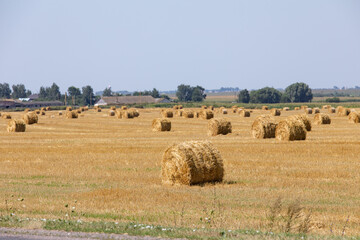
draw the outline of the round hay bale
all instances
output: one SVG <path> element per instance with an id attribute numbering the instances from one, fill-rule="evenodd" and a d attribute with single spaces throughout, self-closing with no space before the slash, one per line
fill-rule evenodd
<path id="1" fill-rule="evenodd" d="M 172 111 L 169 109 L 163 109 L 161 112 L 162 117 L 165 118 L 173 118 L 173 111 Z"/>
<path id="2" fill-rule="evenodd" d="M 46 111 L 41 110 L 39 115 L 46 115 Z"/>
<path id="3" fill-rule="evenodd" d="M 305 111 L 306 114 L 312 114 L 312 112 L 313 112 L 311 108 L 306 108 Z"/>
<path id="4" fill-rule="evenodd" d="M 116 107 L 115 106 L 111 106 L 110 109 L 111 110 L 115 111 L 116 109 Z"/>
<path id="5" fill-rule="evenodd" d="M 40 111 L 46 111 L 46 108 L 45 107 L 41 107 Z"/>
<path id="6" fill-rule="evenodd" d="M 207 109 L 207 106 L 206 105 L 202 105 L 201 108 L 202 109 Z"/>
<path id="7" fill-rule="evenodd" d="M 268 110 L 268 106 L 262 106 L 262 110 Z"/>
<path id="8" fill-rule="evenodd" d="M 178 109 L 183 109 L 183 105 L 178 105 Z"/>
<path id="9" fill-rule="evenodd" d="M 64 112 L 60 111 L 58 113 L 59 116 L 63 115 L 63 113 Z"/>
<path id="10" fill-rule="evenodd" d="M 348 116 L 350 124 L 351 123 L 360 123 L 360 113 L 356 112 L 351 112 Z"/>
<path id="11" fill-rule="evenodd" d="M 337 110 L 333 107 L 329 107 L 331 108 L 328 108 L 328 113 L 335 113 L 336 111 Z"/>
<path id="12" fill-rule="evenodd" d="M 174 105 L 173 108 L 175 110 L 179 109 L 178 106 L 179 105 Z"/>
<path id="13" fill-rule="evenodd" d="M 293 119 L 302 121 L 305 126 L 305 129 L 310 132 L 312 127 L 311 122 L 309 118 L 306 114 L 302 114 L 300 115 L 294 115 L 287 117 L 289 118 L 293 118 Z"/>
<path id="14" fill-rule="evenodd" d="M 294 110 L 300 110 L 300 108 L 299 107 L 295 107 Z"/>
<path id="15" fill-rule="evenodd" d="M 255 120 L 252 125 L 251 131 L 254 138 L 274 138 L 275 136 L 275 132 L 277 124 L 277 123 L 273 117 L 269 115 L 259 115 Z"/>
<path id="16" fill-rule="evenodd" d="M 111 116 L 115 116 L 115 111 L 113 110 L 109 110 L 108 115 Z"/>
<path id="17" fill-rule="evenodd" d="M 350 114 L 350 110 L 349 108 L 345 108 L 341 106 L 338 106 L 336 109 L 337 115 L 340 116 L 348 116 Z"/>
<path id="18" fill-rule="evenodd" d="M 202 119 L 206 119 L 205 120 L 214 118 L 214 114 L 213 111 L 209 110 L 203 110 L 199 113 L 199 117 Z"/>
<path id="19" fill-rule="evenodd" d="M 101 112 L 103 110 L 99 107 L 94 110 L 97 112 Z"/>
<path id="20" fill-rule="evenodd" d="M 24 115 L 23 114 L 23 119 L 25 123 L 30 125 L 31 124 L 39 123 L 38 122 L 38 118 L 37 114 L 33 112 L 30 112 L 28 113 Z"/>
<path id="21" fill-rule="evenodd" d="M 276 128 L 275 135 L 276 139 L 281 140 L 291 141 L 298 140 L 305 140 L 306 138 L 307 130 L 306 132 L 305 126 L 302 121 L 294 119 L 295 118 L 287 118 L 287 119 L 280 121 Z"/>
<path id="22" fill-rule="evenodd" d="M 26 108 L 24 111 L 24 113 L 26 113 L 30 111 L 30 108 Z"/>
<path id="23" fill-rule="evenodd" d="M 10 120 L 7 127 L 7 132 L 25 132 L 26 128 L 26 125 L 24 121 L 20 119 L 12 119 L 14 120 Z"/>
<path id="24" fill-rule="evenodd" d="M 318 108 L 313 108 L 313 113 L 315 114 L 320 113 L 320 109 Z"/>
<path id="25" fill-rule="evenodd" d="M 84 106 L 84 110 L 87 111 L 89 110 L 89 107 L 88 106 Z"/>
<path id="26" fill-rule="evenodd" d="M 285 107 L 284 106 L 283 111 L 289 111 L 291 109 L 289 107 Z"/>
<path id="27" fill-rule="evenodd" d="M 11 119 L 12 118 L 10 114 L 6 113 L 3 113 L 2 116 L 3 119 Z"/>
<path id="28" fill-rule="evenodd" d="M 127 110 L 128 109 L 127 106 L 121 106 L 121 110 Z"/>
<path id="29" fill-rule="evenodd" d="M 80 109 L 73 110 L 75 111 L 79 114 L 83 113 L 81 112 L 83 111 L 79 108 Z"/>
<path id="30" fill-rule="evenodd" d="M 228 113 L 227 109 L 223 108 L 221 111 L 222 114 L 228 114 Z"/>
<path id="31" fill-rule="evenodd" d="M 218 150 L 208 141 L 188 141 L 170 147 L 164 152 L 161 164 L 161 175 L 163 184 L 178 185 L 182 184 L 185 185 L 189 185 L 200 184 L 208 182 L 220 182 L 223 180 L 224 172 L 223 160 Z"/>
<path id="32" fill-rule="evenodd" d="M 244 109 L 239 111 L 239 115 L 243 117 L 250 117 L 250 111 L 248 111 Z"/>
<path id="33" fill-rule="evenodd" d="M 75 110 L 73 111 L 67 111 L 65 116 L 67 116 L 65 117 L 70 119 L 73 118 L 78 118 L 78 114 Z"/>
<path id="34" fill-rule="evenodd" d="M 187 118 L 194 118 L 194 112 L 190 110 L 186 110 L 184 111 L 183 112 L 182 117 Z"/>
<path id="35" fill-rule="evenodd" d="M 52 107 L 49 106 L 45 107 L 45 109 L 46 111 L 50 111 L 52 109 L 50 108 Z"/>
<path id="36" fill-rule="evenodd" d="M 214 110 L 214 106 L 208 106 L 208 109 L 213 111 Z"/>
<path id="37" fill-rule="evenodd" d="M 325 124 L 331 124 L 331 119 L 329 115 L 324 113 L 317 113 L 314 118 L 314 124 L 318 125 Z"/>
<path id="38" fill-rule="evenodd" d="M 331 105 L 323 105 L 322 108 L 323 110 L 327 110 L 332 107 L 331 106 Z"/>
<path id="39" fill-rule="evenodd" d="M 121 117 L 123 119 L 132 119 L 134 118 L 134 114 L 133 111 L 124 110 L 123 112 L 122 110 Z"/>
<path id="40" fill-rule="evenodd" d="M 270 110 L 271 115 L 276 116 L 280 116 L 281 115 L 281 111 L 279 109 L 273 108 Z"/>
<path id="41" fill-rule="evenodd" d="M 208 124 L 208 135 L 211 136 L 215 136 L 220 134 L 225 135 L 232 132 L 232 126 L 230 121 L 226 119 L 222 118 L 218 118 L 214 119 L 214 118 L 210 120 Z"/>
<path id="42" fill-rule="evenodd" d="M 131 113 L 133 117 L 138 117 L 139 115 L 139 114 L 138 110 L 134 108 L 131 108 L 126 111 L 132 112 Z"/>
<path id="43" fill-rule="evenodd" d="M 71 106 L 67 106 L 66 109 L 66 111 L 72 111 L 72 107 Z"/>
<path id="44" fill-rule="evenodd" d="M 301 110 L 306 110 L 308 107 L 309 106 L 303 105 L 301 106 Z"/>
<path id="45" fill-rule="evenodd" d="M 152 123 L 152 127 L 153 131 L 170 131 L 171 129 L 171 121 L 165 118 L 157 118 L 155 119 L 154 119 Z"/>

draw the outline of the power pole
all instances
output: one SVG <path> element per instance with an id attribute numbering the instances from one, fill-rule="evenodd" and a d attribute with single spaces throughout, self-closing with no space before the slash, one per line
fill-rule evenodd
<path id="1" fill-rule="evenodd" d="M 67 104 L 67 92 L 65 92 L 65 107 Z"/>

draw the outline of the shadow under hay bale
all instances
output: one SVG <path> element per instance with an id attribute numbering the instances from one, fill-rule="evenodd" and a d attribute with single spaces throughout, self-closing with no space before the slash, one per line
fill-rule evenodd
<path id="1" fill-rule="evenodd" d="M 209 110 L 203 110 L 199 112 L 199 118 L 207 120 L 210 119 L 214 118 L 214 114 L 213 111 Z"/>
<path id="2" fill-rule="evenodd" d="M 296 120 L 301 120 L 305 126 L 305 128 L 307 131 L 311 131 L 312 127 L 311 122 L 309 118 L 306 114 L 302 114 L 300 115 L 293 115 L 288 117 L 288 118 L 292 118 Z"/>
<path id="3" fill-rule="evenodd" d="M 153 120 L 152 125 L 152 130 L 155 131 L 170 131 L 171 129 L 171 121 L 165 118 L 157 118 Z"/>
<path id="4" fill-rule="evenodd" d="M 172 111 L 169 109 L 163 109 L 161 112 L 162 117 L 165 118 L 173 118 L 173 111 Z"/>
<path id="5" fill-rule="evenodd" d="M 360 113 L 356 112 L 351 112 L 348 116 L 350 124 L 351 123 L 360 123 Z"/>
<path id="6" fill-rule="evenodd" d="M 209 136 L 224 135 L 231 133 L 232 133 L 232 126 L 230 121 L 226 119 L 222 118 L 218 118 L 214 119 L 214 118 L 210 120 L 208 124 L 208 134 Z"/>
<path id="7" fill-rule="evenodd" d="M 279 109 L 273 108 L 270 110 L 271 115 L 274 116 L 280 116 L 281 115 L 281 111 Z"/>
<path id="8" fill-rule="evenodd" d="M 331 124 L 331 119 L 329 115 L 324 113 L 317 113 L 314 118 L 314 124 L 318 125 L 325 124 Z"/>
<path id="9" fill-rule="evenodd" d="M 250 111 L 248 111 L 244 109 L 243 109 L 239 111 L 239 115 L 242 117 L 250 117 L 250 113 L 251 115 Z"/>
<path id="10" fill-rule="evenodd" d="M 109 110 L 108 115 L 109 116 L 115 116 L 115 111 L 113 110 Z"/>
<path id="11" fill-rule="evenodd" d="M 29 125 L 33 124 L 38 123 L 38 118 L 37 114 L 33 112 L 30 112 L 28 113 L 24 115 L 23 114 L 23 119 L 25 123 Z"/>
<path id="12" fill-rule="evenodd" d="M 170 147 L 164 152 L 161 164 L 161 175 L 163 184 L 176 185 L 189 185 L 200 184 L 208 182 L 220 182 L 223 180 L 224 172 L 223 160 L 218 150 L 208 141 L 188 141 Z"/>
<path id="13" fill-rule="evenodd" d="M 12 119 L 14 120 L 10 120 L 7 127 L 7 132 L 25 132 L 26 128 L 26 125 L 24 121 L 22 120 L 16 119 Z"/>
<path id="14" fill-rule="evenodd" d="M 287 118 L 287 119 L 280 121 L 276 128 L 275 137 L 279 140 L 293 141 L 296 140 L 305 140 L 306 138 L 307 130 L 306 132 L 305 126 L 301 120 L 299 120 L 292 118 Z"/>
<path id="15" fill-rule="evenodd" d="M 78 113 L 74 110 L 72 111 L 67 111 L 65 117 L 66 115 L 66 118 L 70 119 L 74 118 L 78 118 Z"/>
<path id="16" fill-rule="evenodd" d="M 251 132 L 253 137 L 256 138 L 260 139 L 267 138 L 275 138 L 275 132 L 277 124 L 276 120 L 271 116 L 269 115 L 261 115 L 256 118 L 252 125 Z"/>

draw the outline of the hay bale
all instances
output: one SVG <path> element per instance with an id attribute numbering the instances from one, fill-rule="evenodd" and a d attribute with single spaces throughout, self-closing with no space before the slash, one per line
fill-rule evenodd
<path id="1" fill-rule="evenodd" d="M 7 132 L 25 132 L 26 128 L 26 125 L 24 121 L 20 119 L 12 119 L 14 120 L 10 120 L 7 127 Z"/>
<path id="2" fill-rule="evenodd" d="M 276 116 L 280 116 L 281 115 L 281 111 L 279 109 L 273 108 L 270 110 L 271 115 Z"/>
<path id="3" fill-rule="evenodd" d="M 174 110 L 178 110 L 178 105 L 174 105 L 173 108 Z"/>
<path id="4" fill-rule="evenodd" d="M 94 110 L 97 112 L 101 112 L 103 110 L 99 107 Z"/>
<path id="5" fill-rule="evenodd" d="M 123 110 L 121 113 L 121 118 L 124 119 L 133 119 L 134 117 L 133 111 Z"/>
<path id="6" fill-rule="evenodd" d="M 28 113 L 24 115 L 23 114 L 23 119 L 25 123 L 30 125 L 31 124 L 39 123 L 38 122 L 38 118 L 37 114 L 33 112 L 30 112 Z"/>
<path id="7" fill-rule="evenodd" d="M 127 110 L 128 109 L 127 106 L 121 106 L 121 110 Z"/>
<path id="8" fill-rule="evenodd" d="M 360 123 L 360 113 L 356 112 L 351 112 L 348 116 L 350 124 L 351 123 Z"/>
<path id="9" fill-rule="evenodd" d="M 84 106 L 84 110 L 87 111 L 89 110 L 89 107 L 88 106 Z"/>
<path id="10" fill-rule="evenodd" d="M 322 108 L 323 110 L 327 110 L 332 107 L 331 106 L 331 105 L 323 105 Z"/>
<path id="11" fill-rule="evenodd" d="M 294 110 L 300 110 L 300 108 L 299 107 L 295 107 Z"/>
<path id="12" fill-rule="evenodd" d="M 232 126 L 230 121 L 226 119 L 222 118 L 218 118 L 214 119 L 214 118 L 210 120 L 208 124 L 208 135 L 211 136 L 215 136 L 220 134 L 225 135 L 232 132 Z"/>
<path id="13" fill-rule="evenodd" d="M 157 118 L 155 119 L 154 119 L 152 123 L 152 127 L 153 131 L 170 131 L 171 129 L 171 121 L 165 118 Z"/>
<path id="14" fill-rule="evenodd" d="M 183 105 L 178 105 L 178 109 L 183 109 Z"/>
<path id="15" fill-rule="evenodd" d="M 328 113 L 335 113 L 336 111 L 337 110 L 333 107 L 329 107 L 331 108 L 328 108 Z"/>
<path id="16" fill-rule="evenodd" d="M 163 184 L 177 185 L 181 184 L 186 185 L 190 185 L 199 184 L 207 182 L 220 182 L 223 180 L 224 172 L 223 160 L 218 150 L 208 141 L 188 141 L 170 147 L 164 152 L 161 164 L 161 176 Z"/>
<path id="17" fill-rule="evenodd" d="M 337 115 L 340 116 L 348 116 L 350 114 L 350 110 L 349 108 L 345 108 L 341 106 L 338 106 L 336 109 Z"/>
<path id="18" fill-rule="evenodd" d="M 71 118 L 69 119 L 74 118 L 78 118 L 78 114 L 75 110 L 73 111 L 67 111 L 65 116 L 67 117 L 65 118 Z"/>
<path id="19" fill-rule="evenodd" d="M 26 108 L 24 111 L 24 113 L 30 112 L 30 108 Z M 1 115 L 0 114 L 0 116 L 1 116 Z"/>
<path id="20" fill-rule="evenodd" d="M 183 115 L 183 110 L 179 110 L 176 112 L 177 116 L 182 117 Z"/>
<path id="21" fill-rule="evenodd" d="M 250 117 L 250 111 L 248 111 L 244 109 L 243 109 L 239 111 L 239 115 L 243 117 Z"/>
<path id="22" fill-rule="evenodd" d="M 259 115 L 255 120 L 252 125 L 251 132 L 253 137 L 256 138 L 274 138 L 275 136 L 275 132 L 277 124 L 277 123 L 273 117 L 269 115 Z"/>
<path id="23" fill-rule="evenodd" d="M 11 119 L 12 118 L 10 114 L 6 113 L 3 113 L 2 116 L 3 119 Z"/>
<path id="24" fill-rule="evenodd" d="M 162 117 L 165 118 L 173 118 L 173 111 L 172 111 L 169 109 L 163 109 L 161 112 Z"/>
<path id="25" fill-rule="evenodd" d="M 262 110 L 268 110 L 268 106 L 262 106 Z"/>
<path id="26" fill-rule="evenodd" d="M 287 117 L 289 118 L 293 118 L 293 119 L 302 121 L 305 126 L 305 128 L 307 131 L 311 131 L 312 126 L 310 120 L 306 114 L 303 114 L 299 115 L 294 115 Z"/>
<path id="27" fill-rule="evenodd" d="M 222 114 L 228 114 L 228 113 L 227 109 L 223 108 L 221 111 Z"/>
<path id="28" fill-rule="evenodd" d="M 115 106 L 111 106 L 110 109 L 111 110 L 115 111 L 116 109 L 116 107 Z"/>
<path id="29" fill-rule="evenodd" d="M 207 109 L 207 106 L 206 105 L 202 105 L 201 108 L 202 109 Z"/>
<path id="30" fill-rule="evenodd" d="M 51 109 L 50 105 L 49 107 L 48 105 L 45 109 L 46 111 L 50 111 Z"/>
<path id="31" fill-rule="evenodd" d="M 78 109 L 73 110 L 75 111 L 79 114 L 83 113 L 82 112 L 82 110 L 80 108 Z"/>
<path id="32" fill-rule="evenodd" d="M 72 111 L 72 107 L 71 106 L 67 106 L 66 109 L 66 111 Z"/>
<path id="33" fill-rule="evenodd" d="M 111 116 L 115 116 L 115 111 L 113 110 L 109 110 L 108 115 Z"/>
<path id="34" fill-rule="evenodd" d="M 329 115 L 324 113 L 317 113 L 314 118 L 314 124 L 318 125 L 325 124 L 331 124 L 331 119 Z"/>
<path id="35" fill-rule="evenodd" d="M 60 111 L 58 113 L 59 116 L 63 115 L 63 113 L 64 112 Z"/>
<path id="36" fill-rule="evenodd" d="M 40 111 L 46 111 L 46 108 L 45 107 L 41 107 Z"/>
<path id="37" fill-rule="evenodd" d="M 208 106 L 208 109 L 213 111 L 214 110 L 214 106 Z"/>
<path id="38" fill-rule="evenodd" d="M 283 111 L 289 111 L 291 109 L 289 107 L 285 107 L 284 106 Z"/>
<path id="39" fill-rule="evenodd" d="M 134 117 L 138 117 L 139 115 L 139 114 L 138 110 L 134 108 L 131 108 L 127 110 L 129 113 L 130 111 L 133 116 Z"/>
<path id="40" fill-rule="evenodd" d="M 201 119 L 205 119 L 205 120 L 214 118 L 214 114 L 213 111 L 209 110 L 203 110 L 199 112 L 199 116 Z"/>
<path id="41" fill-rule="evenodd" d="M 311 108 L 306 108 L 305 111 L 306 114 L 312 114 L 312 112 L 313 112 Z"/>
<path id="42" fill-rule="evenodd" d="M 301 106 L 301 110 L 306 110 L 308 107 L 309 106 L 303 105 Z"/>
<path id="43" fill-rule="evenodd" d="M 186 110 L 184 111 L 183 112 L 182 117 L 187 118 L 194 118 L 194 112 L 190 110 Z"/>
<path id="44" fill-rule="evenodd" d="M 313 113 L 315 114 L 320 113 L 320 109 L 316 107 L 317 108 L 313 108 Z"/>
<path id="45" fill-rule="evenodd" d="M 299 120 L 292 118 L 287 118 L 287 119 L 280 121 L 276 128 L 275 135 L 276 139 L 281 140 L 291 141 L 298 140 L 305 140 L 307 132 L 305 126 L 301 120 Z"/>

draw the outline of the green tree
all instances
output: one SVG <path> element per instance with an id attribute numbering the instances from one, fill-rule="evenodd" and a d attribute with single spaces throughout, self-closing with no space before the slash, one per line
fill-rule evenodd
<path id="1" fill-rule="evenodd" d="M 160 98 L 160 96 L 159 91 L 155 88 L 154 87 L 151 93 L 151 96 L 155 98 Z"/>
<path id="2" fill-rule="evenodd" d="M 195 102 L 199 102 L 203 101 L 206 97 L 205 90 L 204 88 L 200 86 L 197 86 L 192 88 L 192 96 L 191 100 Z"/>
<path id="3" fill-rule="evenodd" d="M 42 99 L 47 99 L 47 93 L 46 89 L 42 86 L 41 88 L 40 86 L 39 94 L 39 98 Z"/>
<path id="4" fill-rule="evenodd" d="M 166 100 L 171 100 L 169 96 L 165 94 L 161 94 L 160 97 L 161 98 L 168 99 Z"/>
<path id="5" fill-rule="evenodd" d="M 51 100 L 59 100 L 61 99 L 61 95 L 59 86 L 57 84 L 53 83 L 51 87 L 48 90 L 49 94 L 48 92 L 48 99 Z"/>
<path id="6" fill-rule="evenodd" d="M 251 91 L 250 94 L 250 102 L 253 103 L 279 103 L 281 99 L 281 92 L 273 88 L 266 87 L 255 91 Z"/>
<path id="7" fill-rule="evenodd" d="M 11 91 L 10 87 L 8 83 L 2 83 L 4 84 L 0 84 L 0 98 L 10 98 L 11 92 Z"/>
<path id="8" fill-rule="evenodd" d="M 182 84 L 178 86 L 177 90 L 176 95 L 179 101 L 185 102 L 186 101 L 191 101 L 192 99 L 192 87 L 189 86 L 191 85 L 186 85 Z"/>
<path id="9" fill-rule="evenodd" d="M 87 85 L 87 86 L 82 87 L 82 104 L 85 105 L 93 105 L 95 102 L 95 98 L 94 94 L 93 89 L 91 86 Z"/>
<path id="10" fill-rule="evenodd" d="M 249 103 L 250 99 L 250 95 L 247 89 L 243 89 L 245 90 L 240 91 L 238 95 L 238 102 L 241 103 Z"/>
<path id="11" fill-rule="evenodd" d="M 70 86 L 68 89 L 68 93 L 69 97 L 73 97 L 74 95 L 74 97 L 82 95 L 81 94 L 81 93 L 80 89 L 73 86 Z"/>
<path id="12" fill-rule="evenodd" d="M 28 97 L 32 94 L 31 90 L 26 90 L 26 97 Z"/>
<path id="13" fill-rule="evenodd" d="M 112 96 L 112 92 L 111 87 L 107 87 L 109 88 L 105 88 L 103 92 L 102 96 Z"/>
<path id="14" fill-rule="evenodd" d="M 24 85 L 25 84 L 20 84 L 16 85 L 13 85 L 12 88 L 13 89 L 12 94 L 12 98 L 15 99 L 22 98 L 26 98 L 26 89 Z"/>
<path id="15" fill-rule="evenodd" d="M 285 90 L 286 97 L 287 95 L 288 97 L 290 102 L 309 102 L 312 100 L 313 96 L 311 88 L 306 84 L 301 82 L 302 83 L 298 83 L 298 82 L 288 86 Z"/>

